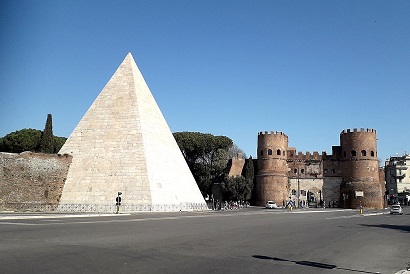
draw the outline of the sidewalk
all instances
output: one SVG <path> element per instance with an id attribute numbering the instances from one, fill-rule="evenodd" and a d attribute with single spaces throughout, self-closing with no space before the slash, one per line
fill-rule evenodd
<path id="1" fill-rule="evenodd" d="M 94 217 L 117 216 L 131 215 L 128 213 L 122 213 L 118 214 L 112 213 L 89 213 L 57 212 L 18 212 L 4 211 L 0 211 L 0 220 L 11 220 L 34 219 L 38 219 L 61 218 L 75 218 Z"/>

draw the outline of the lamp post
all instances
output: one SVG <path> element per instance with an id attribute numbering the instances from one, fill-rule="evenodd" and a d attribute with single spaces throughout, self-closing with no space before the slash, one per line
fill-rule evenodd
<path id="1" fill-rule="evenodd" d="M 300 205 L 300 184 L 299 175 L 299 171 L 298 169 L 297 176 L 297 192 L 298 190 L 297 194 L 298 206 L 297 206 L 299 209 Z"/>

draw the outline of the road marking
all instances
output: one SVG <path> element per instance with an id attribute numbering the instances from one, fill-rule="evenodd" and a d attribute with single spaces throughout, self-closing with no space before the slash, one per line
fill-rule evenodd
<path id="1" fill-rule="evenodd" d="M 97 217 L 118 216 L 125 216 L 132 215 L 128 213 L 126 214 L 116 214 L 112 213 L 114 214 L 68 214 L 70 215 L 65 214 L 45 215 L 25 215 L 5 216 L 0 216 L 0 221 L 3 220 L 12 220 L 31 219 L 49 219 L 70 218 L 78 218 L 93 217 Z"/>
<path id="2" fill-rule="evenodd" d="M 371 213 L 365 214 L 359 215 L 361 214 L 356 215 L 344 216 L 330 217 L 325 219 L 331 220 L 329 219 L 338 219 L 349 218 L 366 217 L 370 216 L 383 215 L 387 213 L 379 212 L 381 213 Z"/>
<path id="3" fill-rule="evenodd" d="M 119 219 L 84 221 L 63 222 L 60 220 L 41 220 L 44 219 L 51 219 L 74 218 L 97 217 L 127 216 L 132 215 L 128 213 L 120 214 L 85 214 L 77 215 L 73 214 L 67 215 L 35 215 L 31 216 L 27 215 L 21 216 L 8 216 L 0 217 L 0 224 L 14 225 L 48 225 L 85 224 L 118 222 L 134 222 L 149 221 L 172 220 L 194 218 L 217 217 L 229 217 L 253 215 L 265 215 L 272 214 L 276 215 L 283 214 L 297 214 L 320 213 L 345 212 L 351 212 L 351 209 L 343 209 L 339 210 L 301 211 L 279 211 L 239 212 L 232 214 L 228 211 L 227 213 L 219 212 L 208 212 L 213 214 L 199 214 L 184 216 L 173 216 L 151 217 L 143 218 L 145 217 L 134 219 Z M 352 218 L 355 217 L 380 215 L 385 213 L 368 213 L 368 214 L 333 217 L 325 218 L 328 219 Z M 21 220 L 24 219 L 33 219 L 43 221 L 43 223 L 30 223 L 8 222 L 2 222 L 2 220 Z"/>
<path id="4" fill-rule="evenodd" d="M 0 222 L 1 225 L 17 225 L 28 226 L 32 226 L 41 225 L 39 224 L 30 223 L 26 223 L 10 222 Z"/>

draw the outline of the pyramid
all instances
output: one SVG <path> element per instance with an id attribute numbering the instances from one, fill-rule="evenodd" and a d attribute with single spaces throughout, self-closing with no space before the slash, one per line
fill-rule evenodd
<path id="1" fill-rule="evenodd" d="M 111 212 L 116 210 L 116 201 L 117 193 L 121 191 L 121 211 L 125 212 L 148 211 L 163 211 L 202 210 L 207 209 L 206 203 L 166 122 L 156 102 L 134 60 L 130 52 L 124 60 L 83 117 L 59 152 L 61 154 L 68 154 L 73 156 L 58 208 L 61 211 L 84 211 Z"/>

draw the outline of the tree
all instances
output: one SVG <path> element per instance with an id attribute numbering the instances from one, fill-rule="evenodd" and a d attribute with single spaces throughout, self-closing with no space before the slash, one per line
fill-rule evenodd
<path id="1" fill-rule="evenodd" d="M 20 153 L 25 151 L 40 152 L 40 146 L 42 133 L 40 130 L 32 129 L 21 129 L 23 130 L 16 131 L 8 134 L 1 138 L 0 139 L 0 151 L 5 152 L 16 153 Z M 58 153 L 58 152 L 64 144 L 67 139 L 68 138 L 62 137 L 53 136 L 53 145 L 54 143 L 53 150 L 49 153 Z"/>
<path id="2" fill-rule="evenodd" d="M 34 152 L 38 151 L 41 135 L 41 131 L 34 129 L 21 129 L 23 130 L 16 131 L 8 134 L 2 138 L 2 143 L 1 147 L 2 151 L 7 152 L 16 153 L 20 153 L 24 151 L 34 151 Z"/>
<path id="3" fill-rule="evenodd" d="M 58 153 L 62 146 L 63 146 L 67 139 L 66 137 L 60 137 L 54 136 L 54 149 L 53 153 Z"/>
<path id="4" fill-rule="evenodd" d="M 40 152 L 47 153 L 54 153 L 54 138 L 52 128 L 52 115 L 48 113 L 44 131 L 42 133 L 40 143 Z"/>
<path id="5" fill-rule="evenodd" d="M 245 201 L 250 200 L 252 188 L 250 188 L 245 177 L 238 175 L 240 176 L 228 177 L 227 177 L 221 185 L 221 187 L 223 194 L 225 200 L 230 200 Z"/>
<path id="6" fill-rule="evenodd" d="M 235 144 L 233 144 L 229 149 L 228 151 L 229 155 L 229 159 L 233 159 L 231 158 L 238 156 L 236 155 L 241 154 L 244 159 L 246 158 L 246 156 L 245 152 L 241 149 Z"/>
<path id="7" fill-rule="evenodd" d="M 250 200 L 252 195 L 252 192 L 254 184 L 254 173 L 255 173 L 252 156 L 251 155 L 247 161 L 246 161 L 244 169 L 244 176 L 246 180 L 246 193 L 244 193 L 244 196 L 247 198 L 243 200 Z"/>
<path id="8" fill-rule="evenodd" d="M 249 201 L 252 197 L 252 193 L 254 185 L 254 171 L 253 160 L 251 156 L 249 159 L 245 161 L 245 164 L 241 175 L 226 177 L 221 185 L 221 189 L 225 200 Z"/>
<path id="9" fill-rule="evenodd" d="M 196 181 L 201 192 L 205 195 L 212 195 L 212 188 L 213 184 L 222 182 L 226 173 L 226 169 L 228 161 L 228 149 L 231 147 L 233 143 L 231 139 L 225 136 L 215 136 L 211 134 L 207 134 L 196 132 L 175 132 L 173 135 Z"/>

